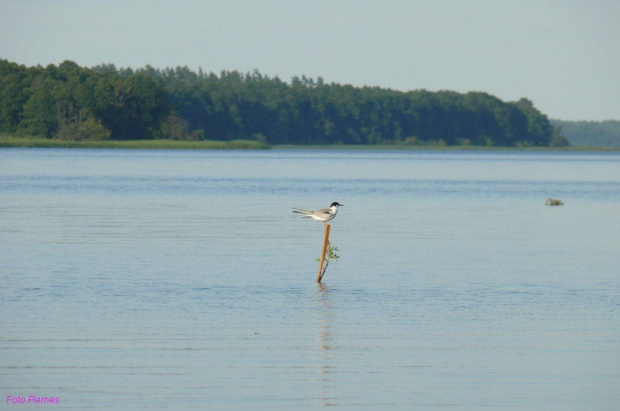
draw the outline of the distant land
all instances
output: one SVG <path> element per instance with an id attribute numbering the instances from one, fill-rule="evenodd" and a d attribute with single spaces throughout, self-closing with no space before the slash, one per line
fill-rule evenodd
<path id="1" fill-rule="evenodd" d="M 602 127 L 583 127 L 580 122 L 552 122 L 526 98 L 507 103 L 485 92 L 467 92 L 414 90 L 405 92 L 377 87 L 355 87 L 347 84 L 327 83 L 321 78 L 293 77 L 290 82 L 262 75 L 257 69 L 250 73 L 223 71 L 218 74 L 192 71 L 186 67 L 159 69 L 148 66 L 138 69 L 120 68 L 108 63 L 87 69 L 67 60 L 58 65 L 28 67 L 0 59 L 0 134 L 14 138 L 31 138 L 65 141 L 130 141 L 141 140 L 212 141 L 254 141 L 270 145 L 392 145 L 431 147 L 552 147 L 601 145 L 605 147 L 617 144 L 617 122 L 603 123 Z"/>
<path id="2" fill-rule="evenodd" d="M 595 121 L 574 121 L 550 120 L 552 126 L 561 128 L 561 134 L 567 139 L 571 146 L 582 147 L 609 147 L 620 148 L 620 121 L 612 120 L 593 122 Z"/>

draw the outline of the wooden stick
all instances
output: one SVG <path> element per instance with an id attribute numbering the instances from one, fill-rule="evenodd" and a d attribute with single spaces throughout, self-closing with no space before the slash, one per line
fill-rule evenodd
<path id="1" fill-rule="evenodd" d="M 329 240 L 329 235 L 331 226 L 328 224 L 324 222 L 325 225 L 324 240 L 321 257 L 320 260 L 319 268 L 317 276 L 317 282 L 321 284 L 322 276 L 322 271 L 325 257 Z"/>

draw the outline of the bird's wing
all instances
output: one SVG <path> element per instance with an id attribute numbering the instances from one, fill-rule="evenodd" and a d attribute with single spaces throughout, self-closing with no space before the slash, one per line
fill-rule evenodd
<path id="1" fill-rule="evenodd" d="M 329 208 L 325 208 L 327 209 L 323 209 L 315 211 L 314 214 L 317 215 L 325 217 L 329 217 L 333 215 L 332 210 Z"/>

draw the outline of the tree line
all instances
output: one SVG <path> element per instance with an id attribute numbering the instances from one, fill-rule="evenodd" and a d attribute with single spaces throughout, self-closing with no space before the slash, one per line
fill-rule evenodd
<path id="1" fill-rule="evenodd" d="M 615 120 L 597 121 L 573 121 L 551 120 L 553 127 L 561 128 L 562 133 L 572 146 L 586 147 L 620 147 L 620 121 Z"/>
<path id="2" fill-rule="evenodd" d="M 321 78 L 293 77 L 290 82 L 254 72 L 223 71 L 219 74 L 192 71 L 186 67 L 158 69 L 148 66 L 136 70 L 107 64 L 86 69 L 69 60 L 57 65 L 28 67 L 0 59 L 0 133 L 70 140 L 112 139 L 118 140 L 159 139 L 184 140 L 219 140 L 254 139 L 273 144 L 394 144 L 504 146 L 561 146 L 569 144 L 551 122 L 525 98 L 515 102 L 505 102 L 484 92 L 459 93 L 451 91 L 432 92 L 424 90 L 403 92 L 377 87 L 358 87 L 326 82 Z"/>

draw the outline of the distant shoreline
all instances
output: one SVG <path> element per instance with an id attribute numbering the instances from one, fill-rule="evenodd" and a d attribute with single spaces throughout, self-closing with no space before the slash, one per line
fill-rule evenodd
<path id="1" fill-rule="evenodd" d="M 615 152 L 620 151 L 617 147 L 499 147 L 475 146 L 450 146 L 428 145 L 430 146 L 398 144 L 388 145 L 272 145 L 259 141 L 248 140 L 214 141 L 216 140 L 194 141 L 154 140 L 137 140 L 123 141 L 115 140 L 93 141 L 71 141 L 51 139 L 13 137 L 9 136 L 0 136 L 0 148 L 81 148 L 122 149 L 149 149 L 172 150 L 258 150 L 273 149 L 296 150 L 350 150 L 354 151 L 377 150 L 396 151 L 400 150 L 419 151 L 543 151 L 559 152 L 564 151 L 574 152 L 579 151 L 594 151 Z"/>
<path id="2" fill-rule="evenodd" d="M 155 140 L 135 140 L 121 141 L 117 140 L 87 141 L 70 141 L 53 139 L 27 138 L 0 136 L 0 147 L 7 148 L 89 148 L 116 149 L 151 149 L 220 150 L 249 150 L 270 149 L 269 145 L 260 141 L 246 140 L 216 141 L 211 140 L 195 141 Z"/>
<path id="3" fill-rule="evenodd" d="M 567 152 L 594 151 L 611 152 L 620 151 L 619 147 L 517 147 L 510 147 L 496 146 L 492 147 L 484 146 L 421 146 L 400 144 L 402 145 L 275 145 L 270 148 L 277 149 L 281 149 L 302 150 L 306 149 L 325 150 L 345 150 L 360 151 L 369 150 L 406 151 L 514 151 Z"/>

